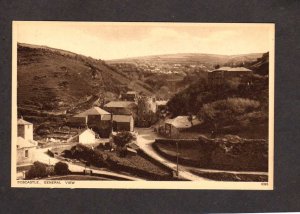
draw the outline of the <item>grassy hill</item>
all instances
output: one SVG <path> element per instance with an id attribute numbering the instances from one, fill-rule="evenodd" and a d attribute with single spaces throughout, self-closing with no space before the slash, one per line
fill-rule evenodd
<path id="1" fill-rule="evenodd" d="M 89 108 L 94 105 L 101 106 L 111 100 L 117 99 L 120 93 L 129 90 L 133 90 L 147 94 L 153 94 L 150 86 L 140 81 L 136 81 L 108 65 L 104 61 L 62 50 L 41 46 L 18 43 L 17 51 L 18 56 L 17 63 L 17 95 L 18 115 L 31 122 L 37 127 L 47 124 L 47 127 L 54 127 L 63 126 L 69 117 L 76 113 L 80 112 Z"/>
<path id="2" fill-rule="evenodd" d="M 66 51 L 41 46 L 22 44 L 18 44 L 18 104 L 20 106 L 34 106 L 40 109 L 49 110 L 70 110 L 83 102 L 88 100 L 93 97 L 94 102 L 97 98 L 108 99 L 114 99 L 120 92 L 132 89 L 147 94 L 151 94 L 152 92 L 139 83 L 133 83 L 131 79 L 125 76 L 121 73 L 107 65 L 104 61 L 91 58 Z"/>
<path id="3" fill-rule="evenodd" d="M 197 80 L 186 88 L 173 96 L 168 103 L 169 109 L 173 116 L 193 114 L 197 115 L 202 120 L 204 120 L 203 126 L 201 131 L 208 131 L 218 129 L 218 133 L 231 134 L 237 134 L 243 137 L 258 138 L 267 138 L 268 132 L 268 100 L 269 102 L 268 77 L 268 53 L 265 53 L 262 57 L 247 65 L 254 71 L 254 74 L 228 79 L 220 87 L 211 87 L 203 78 Z"/>

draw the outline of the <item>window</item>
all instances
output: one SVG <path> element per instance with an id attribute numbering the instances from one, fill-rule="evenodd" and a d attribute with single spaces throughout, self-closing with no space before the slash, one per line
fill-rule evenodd
<path id="1" fill-rule="evenodd" d="M 28 150 L 25 150 L 25 157 L 28 157 Z"/>

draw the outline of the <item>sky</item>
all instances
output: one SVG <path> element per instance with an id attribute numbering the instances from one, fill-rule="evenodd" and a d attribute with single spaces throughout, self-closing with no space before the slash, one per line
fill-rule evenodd
<path id="1" fill-rule="evenodd" d="M 14 35 L 17 42 L 40 45 L 66 50 L 104 60 L 127 58 L 132 57 L 164 54 L 187 53 L 196 53 L 219 54 L 230 55 L 267 52 L 271 49 L 272 39 L 273 25 L 265 24 L 225 24 L 159 23 L 135 23 L 67 22 L 14 22 Z"/>

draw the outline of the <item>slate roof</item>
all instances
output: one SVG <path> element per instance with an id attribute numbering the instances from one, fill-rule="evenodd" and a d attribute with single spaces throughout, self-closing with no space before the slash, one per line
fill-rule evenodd
<path id="1" fill-rule="evenodd" d="M 23 148 L 29 148 L 34 147 L 36 146 L 32 143 L 30 143 L 30 140 L 26 140 L 22 137 L 19 136 L 17 139 L 17 147 L 18 149 Z"/>
<path id="2" fill-rule="evenodd" d="M 95 135 L 95 132 L 92 130 L 88 128 L 84 130 L 80 132 L 79 132 L 78 136 L 84 133 L 85 132 L 89 132 L 94 135 Z"/>
<path id="3" fill-rule="evenodd" d="M 219 68 L 211 71 L 209 72 L 220 71 L 234 71 L 232 72 L 237 71 L 253 71 L 244 67 L 221 67 Z"/>
<path id="4" fill-rule="evenodd" d="M 106 107 L 112 107 L 125 108 L 133 104 L 135 104 L 134 102 L 128 101 L 112 101 L 104 105 Z"/>
<path id="5" fill-rule="evenodd" d="M 85 111 L 74 116 L 75 117 L 85 117 L 89 115 L 109 115 L 110 113 L 98 107 L 93 107 Z"/>
<path id="6" fill-rule="evenodd" d="M 175 118 L 171 119 L 167 119 L 165 122 L 165 123 L 170 124 L 175 127 L 178 128 L 190 128 L 192 127 L 191 123 L 188 119 L 188 116 L 178 116 Z M 192 123 L 193 121 L 193 126 L 197 125 L 201 123 L 201 121 L 194 116 L 193 115 Z"/>
<path id="7" fill-rule="evenodd" d="M 120 122 L 130 122 L 131 121 L 133 117 L 130 115 L 113 115 L 113 121 Z"/>
<path id="8" fill-rule="evenodd" d="M 33 124 L 29 122 L 24 120 L 25 119 L 20 118 L 19 120 L 18 118 L 17 124 L 20 125 L 33 125 Z"/>
<path id="9" fill-rule="evenodd" d="M 156 101 L 157 106 L 158 105 L 162 105 L 160 106 L 165 105 L 169 102 L 164 100 L 163 100 L 160 100 Z"/>
<path id="10" fill-rule="evenodd" d="M 129 91 L 125 94 L 132 94 L 136 95 L 138 93 L 135 91 Z"/>

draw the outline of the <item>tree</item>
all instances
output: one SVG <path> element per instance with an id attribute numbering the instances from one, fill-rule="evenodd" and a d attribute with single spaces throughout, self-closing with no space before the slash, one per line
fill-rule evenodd
<path id="1" fill-rule="evenodd" d="M 57 162 L 59 163 L 56 163 L 54 167 L 54 171 L 56 175 L 64 175 L 69 174 L 70 170 L 69 172 L 68 164 L 61 162 Z"/>
<path id="2" fill-rule="evenodd" d="M 119 154 L 121 157 L 125 157 L 127 152 L 126 147 L 127 144 L 130 143 L 133 138 L 133 135 L 129 132 L 121 132 L 119 133 L 113 137 L 113 140 L 114 142 L 117 146 L 118 152 L 119 150 Z"/>
<path id="3" fill-rule="evenodd" d="M 129 132 L 125 131 L 124 132 L 120 132 L 114 136 L 113 137 L 114 142 L 118 147 L 122 148 L 126 145 L 133 139 L 133 135 Z"/>
<path id="4" fill-rule="evenodd" d="M 150 98 L 145 97 L 141 97 L 138 99 L 137 110 L 138 108 L 137 115 L 137 126 L 140 127 L 148 127 L 150 126 L 158 120 L 157 115 L 153 112 L 152 111 L 149 105 L 153 104 L 153 100 Z"/>
<path id="5" fill-rule="evenodd" d="M 255 112 L 259 111 L 260 104 L 259 101 L 242 98 L 227 98 L 229 99 L 215 101 L 210 103 L 204 104 L 197 116 L 202 119 L 208 124 L 210 124 L 213 129 L 217 130 L 222 127 L 229 126 L 235 126 L 241 128 L 244 122 L 248 122 L 246 121 L 254 116 L 251 115 Z"/>
<path id="6" fill-rule="evenodd" d="M 31 167 L 27 173 L 26 176 L 27 179 L 38 178 L 42 177 L 46 177 L 48 175 L 47 172 L 47 167 L 46 167 L 47 165 L 37 161 L 33 163 L 33 167 L 32 165 Z"/>

